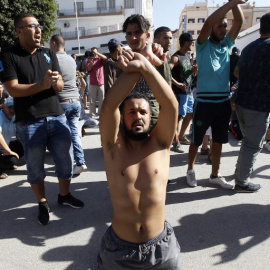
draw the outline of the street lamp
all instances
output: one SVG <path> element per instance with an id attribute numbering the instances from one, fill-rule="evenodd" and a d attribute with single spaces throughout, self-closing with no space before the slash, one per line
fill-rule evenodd
<path id="1" fill-rule="evenodd" d="M 75 0 L 75 13 L 76 17 L 77 31 L 78 46 L 78 52 L 80 55 L 80 45 L 79 30 L 78 16 L 77 13 L 77 0 Z"/>

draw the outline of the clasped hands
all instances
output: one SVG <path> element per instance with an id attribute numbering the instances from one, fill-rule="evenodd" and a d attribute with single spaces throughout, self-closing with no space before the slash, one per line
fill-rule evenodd
<path id="1" fill-rule="evenodd" d="M 145 48 L 140 52 L 142 53 L 137 53 L 130 50 L 123 51 L 122 55 L 119 56 L 118 65 L 124 72 L 135 72 L 139 70 L 137 69 L 144 67 L 148 63 L 150 63 L 155 66 L 159 66 L 163 64 L 166 56 L 163 52 L 163 48 L 159 44 L 155 43 L 151 44 L 149 44 L 145 46 Z"/>

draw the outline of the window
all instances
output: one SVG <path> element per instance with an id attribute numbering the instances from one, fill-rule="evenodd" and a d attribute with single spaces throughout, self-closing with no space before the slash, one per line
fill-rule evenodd
<path id="1" fill-rule="evenodd" d="M 232 20 L 230 19 L 228 19 L 227 22 L 228 25 L 232 25 Z"/>
<path id="2" fill-rule="evenodd" d="M 245 17 L 243 23 L 244 24 L 248 24 L 248 17 Z"/>
<path id="3" fill-rule="evenodd" d="M 189 34 L 194 35 L 194 30 L 190 30 L 192 31 L 188 31 Z"/>
<path id="4" fill-rule="evenodd" d="M 84 3 L 82 2 L 77 2 L 77 10 L 84 11 Z M 74 9 L 76 12 L 76 3 L 74 3 Z"/>
<path id="5" fill-rule="evenodd" d="M 204 23 L 205 21 L 205 19 L 203 18 L 198 18 L 198 23 Z"/>
<path id="6" fill-rule="evenodd" d="M 257 24 L 258 22 L 259 24 L 261 17 L 257 17 L 256 20 Z"/>
<path id="7" fill-rule="evenodd" d="M 109 10 L 115 10 L 115 0 L 109 0 Z"/>
<path id="8" fill-rule="evenodd" d="M 201 30 L 197 30 L 197 35 L 200 35 Z"/>
<path id="9" fill-rule="evenodd" d="M 102 10 L 106 9 L 106 1 L 97 1 L 97 10 L 101 9 Z"/>
<path id="10" fill-rule="evenodd" d="M 134 8 L 134 0 L 124 0 L 124 7 L 125 9 L 129 9 Z"/>
<path id="11" fill-rule="evenodd" d="M 188 23 L 195 23 L 195 19 L 188 19 Z"/>

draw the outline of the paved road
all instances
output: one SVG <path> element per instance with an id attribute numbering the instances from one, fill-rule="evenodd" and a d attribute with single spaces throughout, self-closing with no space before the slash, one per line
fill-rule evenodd
<path id="1" fill-rule="evenodd" d="M 110 222 L 112 212 L 103 161 L 98 128 L 88 129 L 83 141 L 87 163 L 89 171 L 73 179 L 71 189 L 72 193 L 86 203 L 84 209 L 75 209 L 57 205 L 58 184 L 54 175 L 54 168 L 51 156 L 47 153 L 45 162 L 47 173 L 46 184 L 47 198 L 51 208 L 51 222 L 46 226 L 41 226 L 37 221 L 37 206 L 31 189 L 26 181 L 26 167 L 22 166 L 10 174 L 8 178 L 0 181 L 0 269 L 10 270 L 27 269 L 35 270 L 74 269 L 78 270 L 95 269 L 95 263 L 97 251 L 102 236 Z M 180 154 L 172 152 L 170 178 L 171 182 L 167 189 L 167 200 L 166 204 L 167 218 L 173 226 L 182 249 L 182 259 L 185 269 L 192 270 L 223 270 L 227 269 L 266 270 L 270 269 L 269 262 L 270 232 L 270 207 L 269 203 L 270 177 L 269 152 L 263 150 L 259 156 L 253 174 L 253 182 L 260 183 L 263 187 L 258 193 L 250 194 L 238 194 L 210 185 L 207 180 L 211 169 L 206 157 L 199 154 L 195 168 L 199 185 L 195 188 L 191 188 L 186 185 L 185 174 L 187 167 L 187 153 Z M 227 179 L 232 180 L 240 144 L 230 135 L 230 143 L 224 146 L 221 165 L 221 172 Z M 189 146 L 183 146 L 187 152 Z"/>

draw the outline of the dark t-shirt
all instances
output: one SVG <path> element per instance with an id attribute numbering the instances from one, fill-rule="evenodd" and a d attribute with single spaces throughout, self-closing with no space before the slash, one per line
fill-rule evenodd
<path id="1" fill-rule="evenodd" d="M 169 63 L 167 59 L 168 58 L 166 58 L 163 64 L 159 66 L 156 67 L 156 68 L 168 84 L 170 85 L 172 84 L 171 77 L 171 72 Z"/>
<path id="2" fill-rule="evenodd" d="M 260 38 L 247 45 L 243 50 L 241 56 L 238 62 L 239 72 L 239 89 L 237 94 L 237 98 L 235 103 L 243 107 L 243 108 L 253 110 L 265 112 L 270 112 L 270 78 L 269 74 L 270 66 L 270 38 Z"/>
<path id="3" fill-rule="evenodd" d="M 116 80 L 122 73 L 122 71 L 118 66 L 117 60 L 112 58 L 109 58 L 105 61 L 104 66 L 104 79 L 105 89 L 105 93 L 111 88 Z"/>
<path id="4" fill-rule="evenodd" d="M 173 67 L 172 72 L 171 70 L 172 76 L 173 78 L 180 83 L 184 83 L 187 85 L 186 90 L 187 91 L 184 91 L 177 87 L 176 85 L 172 84 L 172 88 L 175 94 L 189 94 L 191 93 L 192 75 L 190 60 L 189 56 L 188 54 L 184 55 L 181 54 L 180 51 L 178 51 L 172 55 L 178 57 L 178 59 L 179 61 L 177 66 Z"/>
<path id="5" fill-rule="evenodd" d="M 18 44 L 1 54 L 0 59 L 2 63 L 3 70 L 0 74 L 3 83 L 12 80 L 17 79 L 19 84 L 29 84 L 41 82 L 46 74 L 47 70 L 58 71 L 60 74 L 60 70 L 57 58 L 54 52 L 46 48 L 42 47 L 38 48 L 32 55 L 24 49 Z M 62 114 L 63 112 L 59 102 L 57 94 L 52 87 L 50 88 L 31 96 L 14 98 L 14 105 L 16 118 L 16 122 L 36 118 L 40 118 L 48 116 L 54 116 Z"/>
<path id="6" fill-rule="evenodd" d="M 232 87 L 235 82 L 236 84 L 237 79 L 234 75 L 234 70 L 237 65 L 238 62 L 240 57 L 238 57 L 240 56 L 236 54 L 232 54 L 231 56 L 230 54 L 230 87 Z"/>

